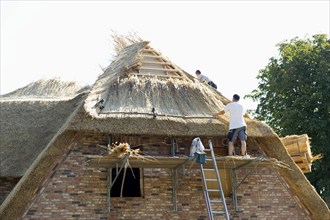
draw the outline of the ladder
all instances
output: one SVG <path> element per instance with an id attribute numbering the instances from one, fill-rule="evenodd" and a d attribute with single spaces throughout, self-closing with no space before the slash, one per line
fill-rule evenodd
<path id="1" fill-rule="evenodd" d="M 204 184 L 204 193 L 208 214 L 210 220 L 214 220 L 214 215 L 219 216 L 217 215 L 223 216 L 226 220 L 230 220 L 229 215 L 223 191 L 219 173 L 211 140 L 208 141 L 209 145 L 209 148 L 205 148 L 205 152 L 209 152 L 211 153 L 211 159 L 208 153 L 206 155 L 206 159 L 204 161 L 209 162 L 213 161 L 213 167 L 215 168 L 204 168 L 204 167 L 203 163 L 200 163 L 200 167 L 202 172 L 202 180 Z M 209 192 L 215 192 L 220 194 L 219 199 L 215 199 L 211 200 L 209 194 Z M 218 184 L 217 183 L 218 188 L 214 189 L 209 189 L 207 183 L 211 183 L 212 182 L 217 182 Z M 214 174 L 215 173 L 216 178 L 206 178 L 206 173 L 209 174 Z"/>

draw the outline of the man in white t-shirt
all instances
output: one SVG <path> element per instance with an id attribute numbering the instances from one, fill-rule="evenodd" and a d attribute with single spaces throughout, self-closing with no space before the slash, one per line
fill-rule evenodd
<path id="1" fill-rule="evenodd" d="M 233 97 L 232 102 L 226 105 L 223 111 L 221 111 L 214 116 L 224 115 L 228 111 L 230 115 L 230 120 L 228 136 L 229 141 L 228 148 L 228 155 L 233 155 L 234 153 L 234 143 L 237 137 L 238 136 L 241 142 L 241 150 L 242 156 L 246 156 L 246 141 L 247 137 L 246 132 L 246 124 L 243 117 L 245 115 L 245 111 L 242 105 L 238 103 L 239 99 L 240 99 L 239 95 L 235 94 Z"/>

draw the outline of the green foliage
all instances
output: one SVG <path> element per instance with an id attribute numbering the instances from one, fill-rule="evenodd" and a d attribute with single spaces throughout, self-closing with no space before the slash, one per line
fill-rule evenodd
<path id="1" fill-rule="evenodd" d="M 266 67 L 260 70 L 258 75 L 259 85 L 257 89 L 247 96 L 255 101 L 259 101 L 257 108 L 253 114 L 257 119 L 264 121 L 270 125 L 280 136 L 284 136 L 294 134 L 307 134 L 311 139 L 311 143 L 313 155 L 320 153 L 323 155 L 323 159 L 314 162 L 312 173 L 306 175 L 311 182 L 323 198 L 330 198 L 330 95 L 330 41 L 327 35 L 314 35 L 312 39 L 301 39 L 295 38 L 288 42 L 283 42 L 277 45 L 279 49 L 279 58 L 272 57 Z"/>

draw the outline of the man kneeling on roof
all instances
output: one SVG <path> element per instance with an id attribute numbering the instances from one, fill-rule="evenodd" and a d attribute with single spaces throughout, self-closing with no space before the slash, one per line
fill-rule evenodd
<path id="1" fill-rule="evenodd" d="M 217 89 L 217 85 L 207 77 L 204 75 L 202 75 L 200 70 L 196 70 L 195 74 L 196 74 L 198 80 L 202 82 L 205 82 L 212 87 L 216 89 Z"/>
<path id="2" fill-rule="evenodd" d="M 246 131 L 246 127 L 247 127 L 243 117 L 245 115 L 245 111 L 242 105 L 238 103 L 240 96 L 234 93 L 233 97 L 232 102 L 226 105 L 224 109 L 218 113 L 217 113 L 213 116 L 217 116 L 222 115 L 229 111 L 230 115 L 230 120 L 228 136 L 229 141 L 228 148 L 228 155 L 233 155 L 234 153 L 234 143 L 237 137 L 238 136 L 241 141 L 241 153 L 243 157 L 249 158 L 249 157 L 246 152 L 246 142 L 247 138 Z"/>

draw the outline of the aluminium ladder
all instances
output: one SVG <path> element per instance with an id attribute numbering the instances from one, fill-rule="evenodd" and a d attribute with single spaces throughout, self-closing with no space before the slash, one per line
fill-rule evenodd
<path id="1" fill-rule="evenodd" d="M 202 172 L 202 178 L 204 185 L 204 193 L 208 214 L 210 220 L 214 220 L 214 216 L 219 215 L 223 216 L 226 220 L 230 220 L 229 215 L 223 191 L 219 173 L 212 144 L 211 140 L 209 140 L 209 149 L 208 149 L 206 147 L 204 151 L 208 152 L 209 151 L 211 154 L 211 158 L 209 158 L 209 154 L 206 158 L 206 162 L 210 162 L 213 161 L 213 167 L 215 168 L 204 168 L 204 167 L 203 163 L 200 163 L 200 167 Z M 209 192 L 213 192 L 220 193 L 219 199 L 215 199 L 211 200 L 210 197 Z M 218 188 L 216 189 L 209 189 L 207 183 L 212 183 L 217 182 L 218 184 L 217 183 Z M 215 178 L 206 178 L 206 173 L 209 174 L 214 174 L 212 175 L 217 177 Z"/>

